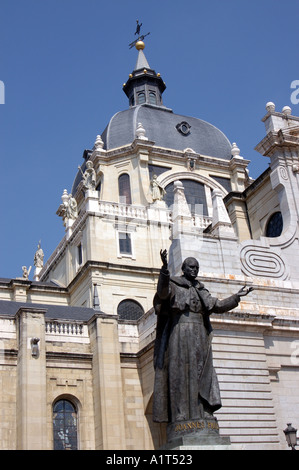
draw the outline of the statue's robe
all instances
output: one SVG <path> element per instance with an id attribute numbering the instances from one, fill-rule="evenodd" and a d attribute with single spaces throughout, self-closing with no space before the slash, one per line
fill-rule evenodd
<path id="1" fill-rule="evenodd" d="M 170 277 L 169 272 L 161 268 L 156 294 L 154 300 L 154 306 L 157 317 L 157 328 L 154 355 L 155 379 L 154 389 L 153 418 L 154 422 L 174 422 L 192 419 L 201 419 L 221 408 L 221 399 L 217 377 L 213 364 L 211 344 L 212 330 L 209 316 L 212 312 L 221 313 L 236 308 L 241 298 L 236 294 L 222 300 L 212 297 L 209 292 L 197 278 L 193 283 L 184 277 Z"/>

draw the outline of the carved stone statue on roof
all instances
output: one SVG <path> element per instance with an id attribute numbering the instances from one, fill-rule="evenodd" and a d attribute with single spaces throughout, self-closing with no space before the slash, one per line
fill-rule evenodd
<path id="1" fill-rule="evenodd" d="M 152 180 L 151 179 L 152 198 L 154 202 L 157 201 L 162 201 L 166 193 L 165 189 L 162 186 L 157 179 L 157 175 L 154 174 Z"/>
<path id="2" fill-rule="evenodd" d="M 44 263 L 44 253 L 41 247 L 41 241 L 40 243 L 39 241 L 37 249 L 38 248 L 34 256 L 34 266 L 38 268 L 42 268 Z"/>
<path id="3" fill-rule="evenodd" d="M 83 176 L 83 186 L 85 190 L 90 190 L 94 191 L 96 186 L 96 173 L 93 167 L 93 165 L 92 161 L 88 160 L 86 163 L 86 169 L 82 176 Z"/>
<path id="4" fill-rule="evenodd" d="M 66 189 L 65 189 L 61 198 L 62 199 L 62 203 L 59 207 L 57 211 L 57 215 L 63 218 L 64 222 L 66 220 L 64 219 L 74 220 L 78 217 L 77 204 L 76 199 L 71 195 L 73 194 L 68 194 Z"/>

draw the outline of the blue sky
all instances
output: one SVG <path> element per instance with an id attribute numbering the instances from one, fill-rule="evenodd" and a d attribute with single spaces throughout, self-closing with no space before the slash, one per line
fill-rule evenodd
<path id="1" fill-rule="evenodd" d="M 97 134 L 101 134 L 113 114 L 128 107 L 128 101 L 121 88 L 136 63 L 137 51 L 127 46 L 134 38 L 136 18 L 143 22 L 142 33 L 151 32 L 146 39 L 145 53 L 150 66 L 160 73 L 167 86 L 164 96 L 164 104 L 176 113 L 200 118 L 213 124 L 224 132 L 231 142 L 237 142 L 243 156 L 251 161 L 249 168 L 251 177 L 256 178 L 268 165 L 268 160 L 253 149 L 265 134 L 262 119 L 267 101 L 273 101 L 279 111 L 286 105 L 292 106 L 293 115 L 299 115 L 299 105 L 290 103 L 291 81 L 299 80 L 298 57 L 299 31 L 298 25 L 299 9 L 298 0 L 190 0 L 186 2 L 174 0 L 128 1 L 74 0 L 0 0 L 0 80 L 5 84 L 5 104 L 0 104 L 1 210 L 0 255 L 0 277 L 17 277 L 22 275 L 22 265 L 33 266 L 33 257 L 40 239 L 47 260 L 65 233 L 62 221 L 56 214 L 64 188 L 70 191 L 77 167 L 81 163 L 84 149 L 92 148 Z"/>

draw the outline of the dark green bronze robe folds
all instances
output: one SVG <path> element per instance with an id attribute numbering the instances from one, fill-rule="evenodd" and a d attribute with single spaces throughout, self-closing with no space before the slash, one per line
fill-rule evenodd
<path id="1" fill-rule="evenodd" d="M 241 298 L 236 294 L 222 300 L 212 297 L 209 292 L 198 279 L 192 282 L 184 277 L 170 277 L 168 271 L 161 268 L 156 294 L 154 300 L 154 306 L 157 317 L 157 328 L 154 355 L 155 379 L 154 389 L 153 418 L 154 422 L 163 422 L 172 423 L 192 419 L 202 419 L 210 415 L 221 407 L 221 400 L 218 382 L 212 359 L 211 338 L 212 329 L 209 316 L 212 312 L 221 313 L 236 308 Z"/>

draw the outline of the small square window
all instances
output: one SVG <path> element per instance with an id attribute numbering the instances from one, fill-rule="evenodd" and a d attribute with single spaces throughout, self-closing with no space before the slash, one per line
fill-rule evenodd
<path id="1" fill-rule="evenodd" d="M 119 248 L 120 254 L 131 255 L 132 255 L 132 250 L 131 235 L 128 233 L 120 232 L 119 235 Z"/>

